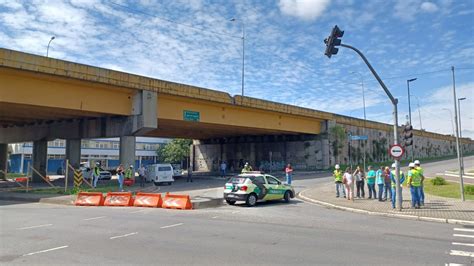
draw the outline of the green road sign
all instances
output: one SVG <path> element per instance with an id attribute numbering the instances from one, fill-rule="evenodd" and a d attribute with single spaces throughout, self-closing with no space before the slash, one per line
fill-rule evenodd
<path id="1" fill-rule="evenodd" d="M 183 120 L 186 121 L 194 121 L 199 122 L 200 120 L 200 113 L 195 111 L 184 110 L 183 113 Z"/>

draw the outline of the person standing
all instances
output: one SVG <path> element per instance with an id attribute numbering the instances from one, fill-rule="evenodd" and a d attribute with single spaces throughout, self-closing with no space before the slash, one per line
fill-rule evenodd
<path id="1" fill-rule="evenodd" d="M 135 175 L 135 173 L 133 169 L 133 165 L 130 165 L 128 169 L 125 172 L 125 179 L 130 180 L 128 179 L 133 179 Z"/>
<path id="2" fill-rule="evenodd" d="M 412 200 L 411 199 L 412 205 L 411 203 L 412 208 L 419 209 L 421 205 L 420 200 L 420 192 L 421 188 L 422 178 L 418 171 L 415 168 L 415 164 L 410 162 L 409 167 L 408 176 L 408 180 L 407 185 L 409 186 L 411 194 Z"/>
<path id="3" fill-rule="evenodd" d="M 293 169 L 291 165 L 292 164 L 288 164 L 286 168 L 285 169 L 286 179 L 286 183 L 289 185 L 291 185 L 292 181 L 292 177 Z"/>
<path id="4" fill-rule="evenodd" d="M 369 170 L 367 174 L 367 184 L 369 192 L 369 196 L 368 199 L 372 199 L 372 194 L 374 199 L 378 199 L 377 198 L 375 187 L 376 172 L 372 169 L 372 166 L 369 166 L 368 169 Z"/>
<path id="5" fill-rule="evenodd" d="M 122 191 L 123 191 L 123 184 L 124 176 L 123 178 L 124 172 L 124 168 L 122 164 L 120 164 L 116 170 L 118 179 L 119 186 L 119 190 Z"/>
<path id="6" fill-rule="evenodd" d="M 98 162 L 96 162 L 96 166 L 94 167 L 92 175 L 93 177 L 93 187 L 95 188 L 97 187 L 97 183 L 100 176 L 100 163 Z"/>
<path id="7" fill-rule="evenodd" d="M 348 200 L 352 200 L 353 191 L 352 190 L 353 177 L 351 173 L 352 172 L 351 168 L 347 167 L 343 176 L 343 184 L 344 184 L 347 197 Z"/>
<path id="8" fill-rule="evenodd" d="M 189 165 L 187 171 L 187 178 L 186 182 L 193 182 L 192 175 L 192 169 L 191 165 Z"/>
<path id="9" fill-rule="evenodd" d="M 364 181 L 365 176 L 364 171 L 359 167 L 361 166 L 357 166 L 356 170 L 354 171 L 353 178 L 355 179 L 356 185 L 356 190 L 357 198 L 361 198 L 359 197 L 365 198 L 365 194 Z"/>
<path id="10" fill-rule="evenodd" d="M 252 167 L 250 166 L 248 162 L 246 162 L 241 172 L 244 173 L 253 171 Z"/>
<path id="11" fill-rule="evenodd" d="M 346 199 L 345 190 L 342 183 L 343 175 L 341 171 L 340 172 L 340 167 L 337 163 L 335 166 L 335 169 L 333 173 L 334 178 L 336 187 L 336 197 L 338 198 L 340 195 L 340 190 L 342 190 L 342 194 L 344 195 L 344 199 L 345 197 Z"/>
<path id="12" fill-rule="evenodd" d="M 424 201 L 425 197 L 424 192 L 424 181 L 425 177 L 424 176 L 424 171 L 422 167 L 421 169 L 421 164 L 419 160 L 415 160 L 414 165 L 415 163 L 415 168 L 422 179 L 420 189 L 420 202 L 421 206 L 424 206 Z"/>
<path id="13" fill-rule="evenodd" d="M 391 198 L 392 208 L 395 209 L 396 203 L 396 165 L 394 162 L 392 165 L 392 171 L 390 172 L 391 184 Z M 400 188 L 400 193 L 401 202 L 403 202 L 403 200 L 402 195 L 403 195 L 402 191 L 403 187 L 402 185 L 405 180 L 405 176 L 403 172 L 400 170 L 399 174 Z"/>
<path id="14" fill-rule="evenodd" d="M 220 165 L 221 175 L 221 177 L 225 178 L 226 177 L 226 173 L 227 165 L 225 161 L 222 161 Z"/>
<path id="15" fill-rule="evenodd" d="M 384 177 L 385 181 L 384 188 L 384 194 L 383 198 L 384 200 L 391 199 L 391 192 L 392 194 L 391 187 L 390 170 L 390 169 L 387 165 L 384 170 Z M 388 195 L 389 193 L 390 195 L 390 196 Z"/>
<path id="16" fill-rule="evenodd" d="M 138 172 L 140 180 L 140 187 L 145 187 L 145 182 L 146 170 L 144 166 L 142 165 L 141 165 L 138 170 Z"/>
<path id="17" fill-rule="evenodd" d="M 378 199 L 381 203 L 383 201 L 382 196 L 384 190 L 385 180 L 384 175 L 383 166 L 379 166 L 381 167 L 376 171 L 376 183 L 378 186 Z"/>

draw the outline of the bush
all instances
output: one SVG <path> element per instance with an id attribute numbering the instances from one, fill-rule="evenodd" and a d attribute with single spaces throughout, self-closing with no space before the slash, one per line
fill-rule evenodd
<path id="1" fill-rule="evenodd" d="M 465 194 L 472 195 L 474 195 L 474 185 L 465 185 L 464 188 Z"/>
<path id="2" fill-rule="evenodd" d="M 441 177 L 438 176 L 434 178 L 435 179 L 430 180 L 433 185 L 435 186 L 446 185 L 447 183 L 445 179 Z"/>

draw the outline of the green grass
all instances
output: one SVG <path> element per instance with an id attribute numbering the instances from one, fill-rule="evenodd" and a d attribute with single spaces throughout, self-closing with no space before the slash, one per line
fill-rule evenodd
<path id="1" fill-rule="evenodd" d="M 63 195 L 67 195 L 76 194 L 80 191 L 91 192 L 100 192 L 104 193 L 109 192 L 115 192 L 119 191 L 119 187 L 117 183 L 115 182 L 108 184 L 98 185 L 97 188 L 91 188 L 84 184 L 83 185 L 80 189 L 76 189 L 69 187 L 67 191 L 65 193 L 64 188 L 65 187 L 47 188 L 43 188 L 33 189 L 28 192 L 29 193 L 42 194 Z M 129 187 L 124 186 L 124 190 L 128 190 Z"/>
<path id="2" fill-rule="evenodd" d="M 27 176 L 25 174 L 15 173 L 7 173 L 6 177 L 9 178 L 14 178 Z"/>
<path id="3" fill-rule="evenodd" d="M 460 185 L 457 183 L 451 182 L 447 182 L 447 184 L 445 185 L 436 186 L 432 184 L 429 180 L 425 180 L 424 185 L 424 189 L 425 193 L 437 196 L 452 198 L 460 199 Z M 470 190 L 467 187 L 471 187 L 474 186 L 474 185 L 464 185 L 465 191 L 465 199 L 468 200 L 474 200 L 474 193 L 472 192 L 470 193 L 466 190 Z M 474 191 L 473 189 L 469 191 Z"/>

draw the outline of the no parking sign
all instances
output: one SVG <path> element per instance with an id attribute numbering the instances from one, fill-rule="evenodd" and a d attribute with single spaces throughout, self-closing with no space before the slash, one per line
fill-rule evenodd
<path id="1" fill-rule="evenodd" d="M 402 146 L 398 144 L 393 144 L 395 145 L 390 146 L 389 151 L 389 153 L 393 158 L 398 159 L 402 157 L 404 153 L 404 150 Z"/>

